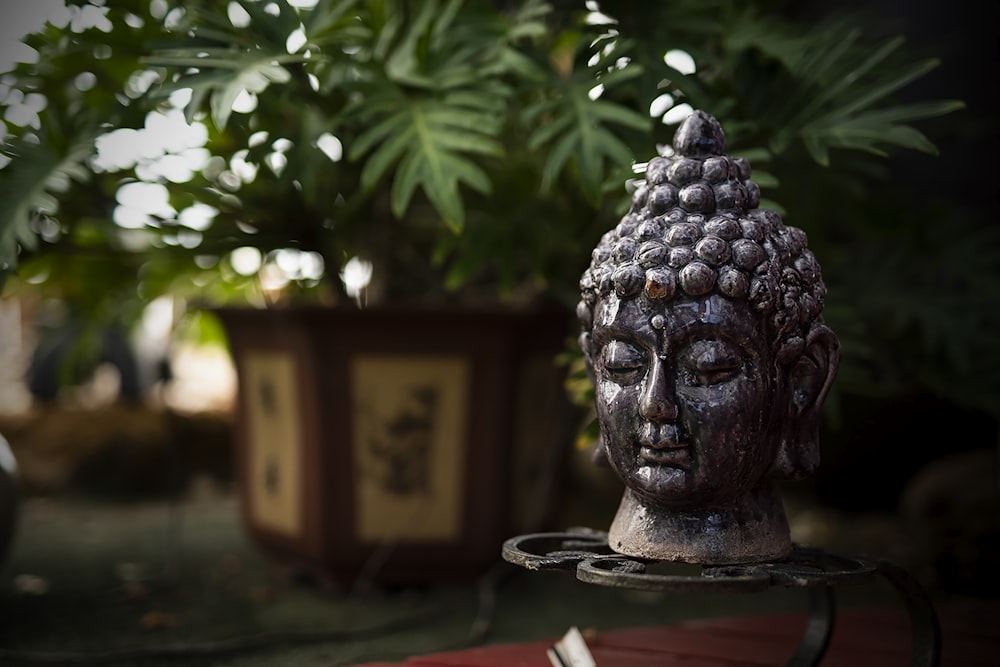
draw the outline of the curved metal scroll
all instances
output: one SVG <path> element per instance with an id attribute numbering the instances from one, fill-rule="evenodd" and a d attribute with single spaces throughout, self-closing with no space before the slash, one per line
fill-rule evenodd
<path id="1" fill-rule="evenodd" d="M 699 576 L 655 574 L 648 571 L 648 567 L 656 563 L 615 553 L 608 545 L 606 533 L 587 529 L 574 529 L 567 532 L 527 534 L 509 539 L 504 544 L 502 554 L 506 561 L 530 570 L 574 572 L 579 580 L 600 585 L 668 593 L 744 593 L 761 591 L 775 586 L 808 588 L 809 592 L 809 616 L 804 635 L 786 667 L 816 667 L 825 654 L 832 634 L 836 609 L 832 586 L 866 583 L 881 575 L 893 585 L 904 601 L 910 616 L 913 641 L 911 665 L 915 667 L 937 667 L 940 663 L 941 638 L 937 615 L 929 599 L 916 581 L 903 569 L 886 562 L 832 555 L 822 550 L 795 545 L 790 556 L 782 561 L 719 566 L 703 566 Z"/>

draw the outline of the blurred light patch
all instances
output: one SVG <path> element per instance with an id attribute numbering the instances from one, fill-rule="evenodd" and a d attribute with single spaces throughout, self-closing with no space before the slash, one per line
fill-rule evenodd
<path id="1" fill-rule="evenodd" d="M 284 137 L 280 137 L 272 143 L 272 147 L 274 151 L 283 153 L 288 151 L 294 147 L 294 143 L 290 140 Z"/>
<path id="2" fill-rule="evenodd" d="M 585 23 L 589 25 L 613 25 L 618 23 L 618 21 L 612 17 L 605 14 L 599 11 L 590 11 L 586 16 Z M 593 5 L 597 6 L 597 3 L 587 3 Z"/>
<path id="3" fill-rule="evenodd" d="M 675 106 L 665 113 L 662 119 L 662 123 L 666 125 L 673 125 L 681 122 L 693 113 L 693 108 L 688 103 L 684 103 Z"/>
<path id="4" fill-rule="evenodd" d="M 180 25 L 186 13 L 185 9 L 181 7 L 176 7 L 169 11 L 164 18 L 163 23 L 164 27 L 168 30 L 174 30 Z"/>
<path id="5" fill-rule="evenodd" d="M 134 29 L 138 29 L 142 28 L 145 24 L 144 20 L 139 16 L 130 12 L 125 14 L 124 22 L 130 27 Z"/>
<path id="6" fill-rule="evenodd" d="M 280 272 L 280 276 L 269 276 L 269 278 L 282 286 L 293 280 L 313 286 L 324 275 L 325 267 L 323 259 L 318 253 L 311 251 L 304 251 L 294 248 L 284 248 L 270 252 L 264 266 L 271 264 Z"/>
<path id="7" fill-rule="evenodd" d="M 131 230 L 136 230 L 145 228 L 148 224 L 152 223 L 152 218 L 146 213 L 140 210 L 122 206 L 118 206 L 113 211 L 112 218 L 116 225 L 124 229 Z"/>
<path id="8" fill-rule="evenodd" d="M 258 277 L 261 287 L 265 293 L 273 294 L 280 291 L 290 283 L 289 277 L 275 262 L 265 262 L 258 273 Z"/>
<path id="9" fill-rule="evenodd" d="M 40 129 L 40 122 L 39 113 L 47 107 L 47 98 L 37 93 L 30 93 L 26 95 L 18 89 L 11 89 L 7 94 L 3 102 L 8 105 L 4 115 L 5 120 L 18 127 L 31 127 L 35 129 Z"/>
<path id="10" fill-rule="evenodd" d="M 199 232 L 188 228 L 180 228 L 177 233 L 177 241 L 180 246 L 187 249 L 194 249 L 201 245 L 204 236 Z"/>
<path id="11" fill-rule="evenodd" d="M 685 75 L 688 75 L 696 72 L 696 66 L 693 57 L 685 51 L 678 49 L 670 49 L 664 55 L 664 62 L 670 67 Z"/>
<path id="12" fill-rule="evenodd" d="M 229 168 L 233 174 L 235 174 L 242 183 L 252 183 L 256 178 L 258 170 L 258 166 L 247 161 L 246 158 L 250 152 L 247 149 L 235 152 L 229 163 Z"/>
<path id="13" fill-rule="evenodd" d="M 299 261 L 299 273 L 302 279 L 314 281 L 318 281 L 323 278 L 325 271 L 325 263 L 322 256 L 318 253 L 313 251 L 307 251 L 302 253 Z"/>
<path id="14" fill-rule="evenodd" d="M 251 276 L 257 273 L 261 268 L 263 259 L 261 253 L 257 248 L 250 246 L 243 246 L 232 251 L 229 256 L 229 262 L 233 269 L 239 274 L 245 276 Z"/>
<path id="15" fill-rule="evenodd" d="M 159 75 L 155 71 L 149 70 L 136 71 L 131 75 L 126 83 L 126 93 L 130 98 L 135 99 L 146 93 L 152 85 L 159 79 Z"/>
<path id="16" fill-rule="evenodd" d="M 340 278 L 348 296 L 359 301 L 363 290 L 370 284 L 373 274 L 373 264 L 365 259 L 358 257 L 352 257 L 343 267 L 340 273 Z"/>
<path id="17" fill-rule="evenodd" d="M 201 269 L 206 270 L 213 268 L 218 264 L 219 258 L 214 255 L 198 255 L 194 257 L 194 262 L 197 267 Z"/>
<path id="18" fill-rule="evenodd" d="M 297 53 L 307 42 L 307 38 L 305 33 L 304 26 L 300 25 L 297 29 L 290 33 L 286 41 L 286 51 L 290 54 Z"/>
<path id="19" fill-rule="evenodd" d="M 225 170 L 218 175 L 218 181 L 221 186 L 231 191 L 235 191 L 239 189 L 242 183 L 241 177 L 232 171 L 228 170 Z M 255 170 L 253 174 L 257 174 Z"/>
<path id="20" fill-rule="evenodd" d="M 164 0 L 150 0 L 150 13 L 153 18 L 160 19 L 164 18 L 169 8 L 168 3 Z"/>
<path id="21" fill-rule="evenodd" d="M 256 94 L 244 89 L 235 97 L 231 107 L 232 111 L 239 113 L 249 113 L 256 110 L 258 102 Z"/>
<path id="22" fill-rule="evenodd" d="M 119 205 L 115 209 L 112 216 L 115 223 L 125 229 L 138 229 L 154 223 L 153 216 L 164 218 L 171 218 L 176 215 L 176 210 L 169 204 L 169 193 L 162 184 L 143 182 L 124 183 L 116 192 L 116 199 Z"/>
<path id="23" fill-rule="evenodd" d="M 91 72 L 81 72 L 74 80 L 74 87 L 81 92 L 85 92 L 92 89 L 97 84 L 97 77 Z"/>
<path id="24" fill-rule="evenodd" d="M 251 22 L 251 16 L 239 2 L 230 2 L 227 7 L 227 16 L 233 27 L 240 28 L 246 28 Z"/>
<path id="25" fill-rule="evenodd" d="M 174 326 L 174 299 L 167 295 L 158 297 L 149 303 L 144 309 L 140 324 L 143 336 L 164 341 L 170 336 Z"/>
<path id="26" fill-rule="evenodd" d="M 15 0 L 0 0 L 0 71 L 6 72 L 14 68 L 17 63 L 34 63 L 38 61 L 38 52 L 20 41 L 24 36 L 42 30 L 47 22 L 62 28 L 69 23 L 72 13 L 62 0 L 36 0 L 17 2 L 14 10 Z"/>
<path id="27" fill-rule="evenodd" d="M 227 351 L 223 347 L 188 343 L 176 345 L 170 356 L 170 362 L 173 378 L 163 392 L 163 402 L 173 410 L 184 413 L 196 413 L 210 411 L 226 411 L 232 408 L 236 392 L 237 379 L 235 369 Z"/>
<path id="28" fill-rule="evenodd" d="M 265 156 L 264 161 L 267 166 L 275 175 L 280 177 L 288 163 L 288 159 L 282 152 L 274 152 Z"/>
<path id="29" fill-rule="evenodd" d="M 196 231 L 203 231 L 209 228 L 214 220 L 219 211 L 214 207 L 198 202 L 182 210 L 178 216 L 178 222 L 182 225 Z"/>
<path id="30" fill-rule="evenodd" d="M 70 15 L 70 29 L 75 33 L 79 33 L 89 29 L 94 28 L 102 32 L 107 33 L 113 29 L 113 25 L 107 17 L 109 7 L 101 7 L 90 4 L 80 6 L 73 6 L 69 7 Z"/>
<path id="31" fill-rule="evenodd" d="M 660 95 L 651 102 L 649 112 L 651 117 L 658 118 L 667 112 L 674 104 L 674 97 L 665 93 Z"/>
<path id="32" fill-rule="evenodd" d="M 267 141 L 269 134 L 267 130 L 263 130 L 252 133 L 248 139 L 247 145 L 251 148 L 262 144 Z"/>
<path id="33" fill-rule="evenodd" d="M 193 93 L 192 88 L 182 88 L 171 93 L 168 99 L 169 105 L 174 109 L 183 109 L 191 100 Z"/>
<path id="34" fill-rule="evenodd" d="M 202 169 L 210 156 L 204 148 L 208 138 L 207 128 L 199 121 L 188 125 L 181 110 L 176 108 L 165 112 L 152 112 L 147 115 L 142 129 L 121 128 L 100 136 L 96 139 L 97 155 L 94 160 L 94 167 L 99 171 L 115 171 L 143 164 L 150 179 L 155 180 L 159 175 L 177 182 L 185 182 L 191 178 L 192 172 Z M 167 164 L 162 170 L 153 162 L 174 154 L 179 154 L 180 159 Z"/>
<path id="35" fill-rule="evenodd" d="M 324 133 L 316 140 L 316 146 L 333 162 L 339 162 L 343 156 L 343 146 L 341 141 L 335 136 L 329 133 Z"/>
<path id="36" fill-rule="evenodd" d="M 155 183 L 131 182 L 123 185 L 116 191 L 116 199 L 120 205 L 148 211 L 155 214 L 173 214 L 173 209 L 169 202 L 169 193 L 163 185 Z"/>

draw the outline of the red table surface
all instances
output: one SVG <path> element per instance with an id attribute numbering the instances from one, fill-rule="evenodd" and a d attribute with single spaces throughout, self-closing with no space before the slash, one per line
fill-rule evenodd
<path id="1" fill-rule="evenodd" d="M 806 613 L 738 617 L 691 621 L 675 625 L 615 630 L 587 636 L 588 645 L 599 667 L 782 667 L 792 655 L 806 623 Z M 829 648 L 821 663 L 821 667 L 887 667 L 909 665 L 911 645 L 909 620 L 903 608 L 878 608 L 840 609 Z M 938 607 L 942 633 L 942 667 L 1000 667 L 1000 600 L 969 600 Z M 356 667 L 551 667 L 545 651 L 557 638 L 549 640 L 518 644 L 505 644 L 411 657 L 400 663 L 370 663 Z"/>

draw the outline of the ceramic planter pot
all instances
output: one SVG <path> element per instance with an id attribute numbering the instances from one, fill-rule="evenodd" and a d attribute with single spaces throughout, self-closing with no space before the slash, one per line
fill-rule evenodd
<path id="1" fill-rule="evenodd" d="M 6 439 L 0 434 L 0 565 L 5 561 L 13 536 L 16 524 L 18 499 L 17 486 L 17 465 L 12 451 Z"/>
<path id="2" fill-rule="evenodd" d="M 354 585 L 360 579 L 389 583 L 427 582 L 473 578 L 495 562 L 504 539 L 513 531 L 538 526 L 545 517 L 574 433 L 572 410 L 563 388 L 563 371 L 554 361 L 571 330 L 566 313 L 311 308 L 262 310 L 222 309 L 217 311 L 227 332 L 239 380 L 236 432 L 236 460 L 244 522 L 250 536 L 267 554 L 292 571 L 343 585 Z"/>

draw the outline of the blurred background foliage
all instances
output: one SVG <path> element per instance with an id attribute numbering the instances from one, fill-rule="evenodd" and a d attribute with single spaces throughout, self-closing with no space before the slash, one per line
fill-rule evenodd
<path id="1" fill-rule="evenodd" d="M 995 129 L 961 100 L 982 93 L 976 86 L 921 86 L 939 70 L 938 50 L 957 54 L 959 43 L 942 38 L 911 47 L 883 3 L 831 14 L 813 3 L 719 0 L 552 2 L 529 1 L 285 0 L 73 0 L 55 20 L 23 40 L 36 53 L 0 76 L 4 130 L 0 176 L 0 267 L 7 295 L 63 299 L 86 327 L 130 326 L 155 298 L 168 294 L 189 322 L 201 311 L 190 304 L 322 302 L 521 303 L 544 300 L 572 309 L 591 248 L 627 209 L 626 181 L 670 141 L 675 127 L 694 107 L 710 112 L 724 124 L 730 153 L 748 156 L 767 205 L 807 232 L 829 288 L 826 319 L 843 340 L 843 360 L 836 392 L 868 397 L 929 393 L 972 410 L 1000 417 L 1000 361 L 995 342 L 1000 299 L 1000 240 L 985 214 L 985 163 L 934 158 L 937 143 L 995 145 Z M 359 267 L 372 278 L 361 294 L 339 279 Z M 587 389 L 574 351 L 571 392 L 586 404 Z"/>

